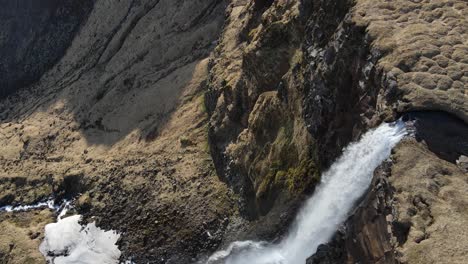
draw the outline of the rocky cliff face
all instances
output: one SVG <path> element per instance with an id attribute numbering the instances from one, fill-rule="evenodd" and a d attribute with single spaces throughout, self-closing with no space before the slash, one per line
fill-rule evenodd
<path id="1" fill-rule="evenodd" d="M 53 194 L 60 198 L 81 195 L 76 204 L 79 212 L 95 219 L 100 226 L 117 230 L 123 234 L 119 242 L 124 258 L 132 257 L 138 263 L 191 263 L 221 245 L 242 238 L 271 239 L 284 230 L 304 196 L 312 193 L 322 171 L 329 166 L 345 146 L 370 127 L 413 111 L 442 111 L 458 118 L 452 122 L 448 116 L 427 122 L 441 124 L 448 129 L 403 142 L 395 151 L 392 163 L 384 165 L 376 174 L 373 187 L 330 246 L 322 246 L 312 263 L 355 263 L 439 262 L 443 258 L 459 264 L 467 259 L 466 252 L 454 242 L 463 241 L 466 201 L 463 192 L 467 177 L 460 156 L 468 154 L 466 142 L 468 68 L 468 5 L 462 0 L 430 1 L 337 0 L 333 1 L 233 0 L 228 2 L 215 0 L 179 1 L 150 0 L 149 1 L 48 1 L 45 5 L 5 3 L 0 14 L 0 75 L 2 90 L 0 108 L 0 205 L 36 202 Z M 53 218 L 41 211 L 34 225 L 15 215 L 2 216 L 1 223 L 8 231 L 0 234 L 0 260 L 6 263 L 23 263 L 17 252 L 32 249 L 41 238 L 40 227 Z M 35 234 L 13 237 L 7 234 L 26 229 Z M 461 143 L 446 143 L 455 135 L 451 131 L 457 131 Z M 45 261 L 38 255 L 33 255 L 33 264 Z M 450 235 L 459 238 L 449 243 Z M 436 129 L 423 127 L 419 132 Z"/>
<path id="2" fill-rule="evenodd" d="M 281 185 L 282 176 L 290 183 L 302 178 L 286 172 L 307 163 L 311 171 L 322 166 L 326 167 L 347 143 L 358 136 L 366 128 L 386 119 L 394 119 L 399 113 L 415 110 L 445 110 L 445 105 L 453 105 L 447 110 L 463 119 L 465 110 L 458 114 L 457 109 L 465 107 L 466 96 L 463 82 L 464 61 L 447 58 L 446 70 L 436 73 L 426 72 L 427 78 L 438 79 L 454 78 L 445 86 L 441 83 L 439 88 L 420 85 L 415 89 L 407 88 L 414 82 L 403 76 L 412 76 L 421 71 L 417 65 L 425 63 L 442 51 L 435 51 L 430 55 L 420 54 L 417 44 L 401 43 L 405 50 L 395 43 L 407 32 L 402 29 L 414 10 L 418 10 L 417 4 L 406 4 L 398 10 L 393 4 L 343 1 L 318 1 L 313 3 L 288 1 L 279 1 L 266 5 L 238 1 L 231 4 L 230 15 L 215 54 L 207 98 L 207 106 L 212 114 L 210 130 L 211 144 L 219 174 L 225 175 L 227 181 L 247 197 L 247 206 L 251 212 L 271 202 L 269 191 Z M 447 7 L 432 3 L 423 5 L 428 17 L 433 9 L 459 16 L 441 16 L 443 20 L 459 20 L 465 22 L 461 16 L 465 8 L 462 3 L 447 3 Z M 393 16 L 402 16 L 393 27 L 395 39 L 389 38 L 381 27 L 381 23 L 392 23 Z M 447 30 L 447 36 L 440 36 L 439 48 L 453 40 L 458 43 L 463 40 Z M 282 156 L 276 147 L 285 149 L 283 139 L 292 138 L 292 143 L 287 152 L 291 157 Z M 420 39 L 420 46 L 435 40 L 437 32 L 432 33 L 426 30 L 428 34 Z M 414 68 L 402 70 L 398 60 L 410 63 Z M 427 101 L 425 90 L 435 89 L 433 93 L 434 99 Z M 266 119 L 275 126 L 264 129 Z M 455 46 L 457 53 L 464 51 L 463 45 Z M 451 56 L 450 51 L 436 57 Z M 421 95 L 407 100 L 416 93 Z M 281 130 L 289 131 L 284 137 Z M 313 173 L 305 178 L 314 178 Z M 253 213 L 262 214 L 260 209 Z M 364 12 L 372 12 L 366 17 Z M 462 30 L 457 26 L 452 30 Z"/>
<path id="3" fill-rule="evenodd" d="M 282 191 L 291 192 L 310 184 L 296 185 L 298 180 L 316 181 L 317 163 L 313 160 L 312 139 L 306 130 L 304 122 L 301 118 L 294 118 L 301 115 L 301 106 L 297 104 L 301 99 L 301 94 L 295 91 L 285 94 L 288 87 L 285 83 L 287 75 L 292 77 L 291 70 L 300 63 L 302 38 L 308 9 L 298 2 L 266 2 L 234 1 L 228 8 L 228 18 L 220 42 L 215 51 L 208 84 L 209 89 L 205 97 L 207 108 L 211 116 L 209 131 L 210 146 L 218 173 L 242 196 L 241 210 L 250 218 L 255 218 L 268 212 L 273 204 L 275 196 Z M 283 87 L 283 97 L 279 93 L 279 87 Z"/>
<path id="4" fill-rule="evenodd" d="M 263 215 L 271 206 L 277 196 L 284 196 L 288 199 L 311 189 L 317 182 L 321 165 L 326 167 L 339 153 L 342 148 L 365 127 L 364 120 L 360 115 L 365 109 L 372 115 L 379 88 L 370 85 L 365 91 L 362 82 L 369 78 L 364 71 L 369 66 L 366 60 L 369 53 L 365 38 L 365 28 L 354 24 L 348 13 L 352 2 L 342 1 L 326 1 L 313 3 L 288 1 L 277 1 L 266 7 L 252 3 L 242 5 L 240 1 L 231 5 L 231 16 L 215 54 L 207 98 L 207 106 L 211 111 L 210 136 L 213 156 L 219 173 L 245 197 L 247 214 L 253 216 Z M 235 17 L 245 18 L 240 20 Z"/>
<path id="5" fill-rule="evenodd" d="M 467 6 L 460 1 L 403 1 L 399 2 L 373 1 L 275 1 L 268 5 L 238 1 L 231 4 L 230 14 L 213 62 L 206 104 L 211 113 L 210 130 L 211 150 L 218 172 L 244 199 L 244 213 L 262 223 L 281 218 L 274 209 L 287 203 L 289 208 L 305 192 L 312 190 L 318 179 L 318 173 L 329 165 L 347 143 L 357 138 L 366 129 L 386 120 L 393 120 L 407 112 L 425 110 L 447 112 L 466 122 L 467 82 L 465 30 Z M 410 263 L 421 261 L 413 253 L 393 250 L 403 246 L 392 241 L 387 229 L 395 226 L 395 236 L 401 239 L 401 233 L 418 228 L 407 222 L 401 223 L 396 218 L 388 220 L 389 212 L 410 202 L 408 197 L 393 203 L 393 193 L 373 190 L 366 199 L 369 205 L 357 211 L 344 238 L 336 237 L 337 241 L 361 240 L 361 244 L 348 246 L 343 250 L 332 251 L 332 257 L 322 261 L 341 262 L 388 263 L 404 262 L 411 255 Z M 438 130 L 439 137 L 428 142 L 412 144 L 406 141 L 401 148 L 426 148 L 440 159 L 437 163 L 451 162 L 453 171 L 461 170 L 455 166 L 456 160 L 467 154 L 468 148 L 464 142 L 455 150 L 445 143 L 448 134 Z M 463 250 L 456 250 L 458 256 L 453 258 L 455 262 L 467 257 Z M 442 119 L 430 121 L 450 126 L 449 119 Z M 458 171 L 459 180 L 466 178 L 466 172 Z M 407 167 L 420 162 L 408 158 Z M 273 70 L 263 70 L 270 67 L 271 60 L 277 65 Z M 423 261 L 437 261 L 437 257 L 433 255 Z M 385 183 L 390 191 L 396 183 Z M 435 238 L 432 243 L 441 243 L 442 238 Z M 413 178 L 412 173 L 408 172 L 404 177 Z M 435 129 L 423 127 L 420 132 Z M 273 29 L 276 37 L 270 39 Z"/>

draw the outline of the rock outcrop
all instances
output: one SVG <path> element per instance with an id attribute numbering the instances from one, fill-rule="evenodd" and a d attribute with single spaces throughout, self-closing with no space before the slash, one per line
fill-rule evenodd
<path id="1" fill-rule="evenodd" d="M 211 116 L 209 135 L 211 151 L 218 173 L 222 177 L 241 195 L 243 202 L 241 209 L 246 217 L 255 218 L 268 212 L 274 203 L 274 199 L 283 190 L 287 193 L 303 188 L 316 180 L 317 164 L 314 159 L 312 149 L 313 143 L 302 119 L 300 106 L 301 94 L 295 91 L 290 92 L 287 97 L 281 97 L 279 87 L 283 87 L 284 92 L 289 87 L 284 85 L 285 75 L 292 75 L 292 68 L 299 65 L 302 54 L 300 46 L 308 10 L 299 1 L 233 1 L 228 8 L 228 16 L 224 30 L 214 54 L 208 86 L 209 90 L 205 97 L 207 108 Z M 310 183 L 297 184 L 300 180 L 305 180 Z"/>
<path id="2" fill-rule="evenodd" d="M 255 218 L 268 212 L 277 197 L 293 200 L 305 192 L 310 192 L 318 181 L 321 166 L 326 167 L 340 152 L 342 148 L 366 127 L 360 115 L 365 107 L 372 103 L 372 99 L 362 100 L 366 92 L 371 93 L 375 103 L 378 91 L 366 91 L 359 87 L 364 75 L 368 51 L 365 41 L 364 28 L 353 25 L 348 12 L 352 3 L 345 1 L 321 1 L 313 3 L 297 1 L 278 1 L 261 8 L 252 3 L 237 1 L 230 5 L 230 16 L 214 56 L 206 102 L 211 116 L 209 136 L 212 153 L 218 173 L 245 198 L 245 215 Z"/>

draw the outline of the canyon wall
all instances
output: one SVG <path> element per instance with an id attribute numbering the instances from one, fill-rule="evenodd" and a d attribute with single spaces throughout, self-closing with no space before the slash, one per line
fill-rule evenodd
<path id="1" fill-rule="evenodd" d="M 240 209 L 258 225 L 272 224 L 273 219 L 286 224 L 290 219 L 285 214 L 294 215 L 294 208 L 303 193 L 310 193 L 319 180 L 319 173 L 327 168 L 349 142 L 358 138 L 363 131 L 383 121 L 393 120 L 413 111 L 442 111 L 455 117 L 429 119 L 435 123 L 448 129 L 443 131 L 422 124 L 418 133 L 431 135 L 430 140 L 418 134 L 416 142 L 409 140 L 401 144 L 393 158 L 399 160 L 389 167 L 387 171 L 399 170 L 397 177 L 376 176 L 375 184 L 361 206 L 334 239 L 342 247 L 324 246 L 318 255 L 311 259 L 311 263 L 394 263 L 445 262 L 461 263 L 467 258 L 466 251 L 451 243 L 441 245 L 446 238 L 427 219 L 427 205 L 419 201 L 422 194 L 406 194 L 402 197 L 394 193 L 420 189 L 424 194 L 429 174 L 398 169 L 402 167 L 419 167 L 430 159 L 434 167 L 426 170 L 446 171 L 456 182 L 450 195 L 442 197 L 432 191 L 430 199 L 447 210 L 457 212 L 457 223 L 452 223 L 440 217 L 437 225 L 445 225 L 453 230 L 453 236 L 463 231 L 459 224 L 466 213 L 464 195 L 459 192 L 466 187 L 466 164 L 457 166 L 457 160 L 466 160 L 468 149 L 465 138 L 467 110 L 467 5 L 461 1 L 277 1 L 256 3 L 243 1 L 233 1 L 226 25 L 214 57 L 206 103 L 211 115 L 209 134 L 212 154 L 218 173 L 243 199 Z M 430 254 L 418 257 L 425 250 L 430 251 L 436 244 L 441 256 Z M 443 200 L 456 199 L 457 195 L 461 197 L 458 205 L 447 205 Z M 412 152 L 426 151 L 427 155 L 410 157 Z M 416 208 L 407 213 L 402 211 L 414 203 Z M 425 229 L 434 229 L 437 235 L 427 235 Z M 461 125 L 456 129 L 452 126 L 453 118 Z M 454 136 L 457 143 L 447 143 Z M 277 207 L 287 207 L 278 213 Z M 451 256 L 440 252 L 451 251 Z M 423 119 L 415 123 L 428 123 Z"/>

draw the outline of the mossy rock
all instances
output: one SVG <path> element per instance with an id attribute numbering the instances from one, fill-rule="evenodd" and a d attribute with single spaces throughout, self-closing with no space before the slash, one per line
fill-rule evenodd
<path id="1" fill-rule="evenodd" d="M 285 170 L 277 170 L 277 167 L 273 166 L 271 171 L 265 177 L 257 189 L 256 198 L 258 207 L 264 211 L 265 207 L 270 207 L 278 196 L 285 196 L 289 199 L 299 196 L 307 192 L 307 190 L 313 189 L 320 181 L 320 171 L 314 160 L 308 160 L 300 163 L 300 165 L 296 167 L 291 167 Z"/>

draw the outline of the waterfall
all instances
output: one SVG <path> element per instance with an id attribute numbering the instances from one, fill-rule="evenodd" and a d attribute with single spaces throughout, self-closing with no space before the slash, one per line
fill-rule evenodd
<path id="1" fill-rule="evenodd" d="M 226 250 L 216 252 L 208 259 L 207 263 L 243 264 L 247 263 L 264 264 L 304 264 L 307 258 L 315 253 L 318 246 L 329 241 L 337 229 L 346 219 L 356 202 L 365 192 L 372 180 L 374 170 L 386 159 L 390 156 L 391 150 L 406 134 L 405 124 L 401 120 L 393 123 L 385 123 L 376 128 L 365 133 L 359 141 L 351 144 L 344 150 L 342 156 L 336 160 L 329 170 L 322 174 L 321 181 L 314 194 L 307 200 L 297 216 L 287 236 L 278 244 L 269 244 L 265 242 L 244 241 L 232 243 Z"/>

